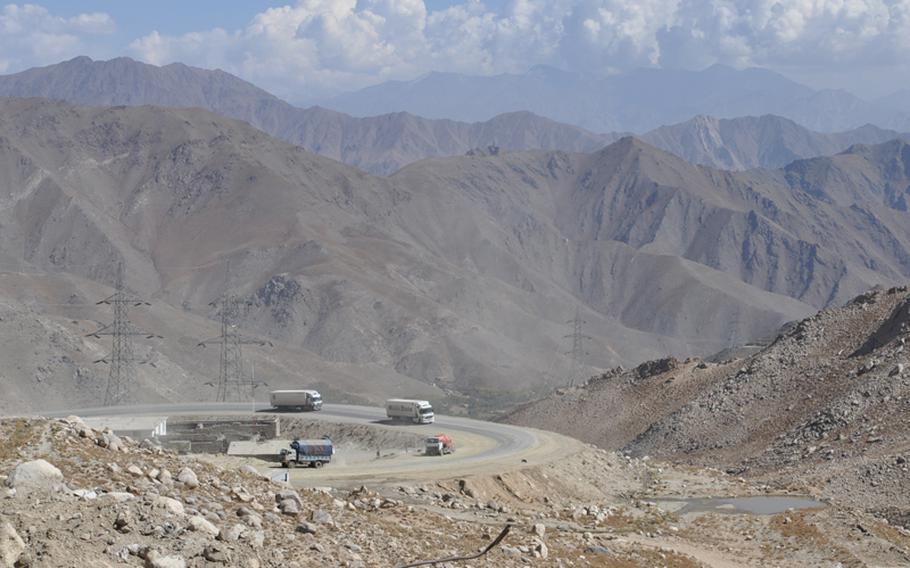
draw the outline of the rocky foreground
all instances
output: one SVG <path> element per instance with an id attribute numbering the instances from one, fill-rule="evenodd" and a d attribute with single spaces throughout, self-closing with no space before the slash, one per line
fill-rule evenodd
<path id="1" fill-rule="evenodd" d="M 206 567 L 401 566 L 419 560 L 475 554 L 489 545 L 507 524 L 512 529 L 487 555 L 467 562 L 448 562 L 440 566 L 606 566 L 632 567 L 761 566 L 902 565 L 910 562 L 910 533 L 865 514 L 834 506 L 818 510 L 757 516 L 712 512 L 679 513 L 667 502 L 650 499 L 714 493 L 729 495 L 795 491 L 800 487 L 758 487 L 719 471 L 674 469 L 590 448 L 556 464 L 504 470 L 500 475 L 453 479 L 429 485 L 395 486 L 341 490 L 329 488 L 299 490 L 268 480 L 251 466 L 229 469 L 91 428 L 73 416 L 65 420 L 3 420 L 0 429 L 0 567 L 144 566 L 154 568 Z"/>

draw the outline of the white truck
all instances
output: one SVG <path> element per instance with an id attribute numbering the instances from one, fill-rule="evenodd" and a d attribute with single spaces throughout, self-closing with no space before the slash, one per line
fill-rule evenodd
<path id="1" fill-rule="evenodd" d="M 428 401 L 424 400 L 402 399 L 390 399 L 386 401 L 386 409 L 387 417 L 394 420 L 408 420 L 420 424 L 434 423 L 435 419 L 433 408 Z"/>
<path id="2" fill-rule="evenodd" d="M 281 410 L 302 410 L 317 411 L 322 409 L 323 402 L 320 393 L 315 390 L 278 390 L 270 392 L 270 403 L 272 407 Z"/>

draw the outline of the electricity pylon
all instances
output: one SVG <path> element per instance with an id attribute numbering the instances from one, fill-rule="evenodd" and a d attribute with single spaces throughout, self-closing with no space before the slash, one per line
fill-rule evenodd
<path id="1" fill-rule="evenodd" d="M 113 322 L 87 335 L 99 339 L 103 336 L 112 336 L 112 349 L 109 355 L 93 362 L 97 363 L 110 363 L 109 374 L 104 397 L 104 406 L 112 406 L 122 404 L 129 401 L 133 391 L 135 376 L 135 363 L 146 363 L 135 358 L 132 337 L 141 335 L 148 339 L 161 338 L 161 336 L 136 329 L 129 319 L 129 307 L 139 307 L 150 306 L 150 303 L 132 295 L 125 289 L 122 263 L 119 263 L 117 273 L 114 294 L 100 301 L 95 305 L 111 305 L 113 309 Z"/>
<path id="2" fill-rule="evenodd" d="M 587 355 L 584 346 L 584 341 L 592 338 L 583 333 L 583 326 L 586 322 L 581 318 L 579 309 L 577 306 L 574 319 L 565 322 L 573 326 L 573 331 L 570 335 L 563 336 L 567 339 L 571 339 L 572 343 L 572 347 L 566 354 L 571 356 L 571 369 L 568 384 L 573 387 L 580 377 L 584 364 L 585 355 Z"/>
<path id="3" fill-rule="evenodd" d="M 221 346 L 219 375 L 217 385 L 210 383 L 205 384 L 217 387 L 216 402 L 226 402 L 233 401 L 242 402 L 246 401 L 248 395 L 250 400 L 254 400 L 254 390 L 261 382 L 257 384 L 251 375 L 246 375 L 243 370 L 242 346 L 249 344 L 263 346 L 272 344 L 270 342 L 244 336 L 240 333 L 238 328 L 241 300 L 236 296 L 226 292 L 221 298 L 208 305 L 217 307 L 220 316 L 221 332 L 219 336 L 199 342 L 198 346 L 203 347 L 207 345 L 217 344 Z"/>

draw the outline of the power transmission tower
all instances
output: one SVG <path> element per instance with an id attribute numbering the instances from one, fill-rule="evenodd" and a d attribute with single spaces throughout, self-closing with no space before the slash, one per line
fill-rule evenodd
<path id="1" fill-rule="evenodd" d="M 571 334 L 564 336 L 572 341 L 571 350 L 565 354 L 571 355 L 571 368 L 569 380 L 569 386 L 574 386 L 577 380 L 581 378 L 582 370 L 584 366 L 584 361 L 586 353 L 584 346 L 584 341 L 592 338 L 583 333 L 583 325 L 587 322 L 581 318 L 579 309 L 577 306 L 574 318 L 566 322 L 574 327 Z"/>
<path id="2" fill-rule="evenodd" d="M 95 363 L 110 363 L 109 374 L 104 397 L 104 406 L 112 406 L 126 403 L 132 394 L 135 375 L 135 364 L 147 363 L 135 358 L 132 337 L 141 335 L 148 339 L 161 338 L 161 336 L 136 329 L 129 320 L 129 308 L 149 306 L 150 303 L 132 295 L 125 289 L 122 263 L 119 263 L 117 273 L 114 294 L 100 301 L 95 305 L 111 305 L 113 309 L 113 322 L 87 335 L 99 339 L 103 336 L 112 336 L 112 349 L 109 355 L 95 361 Z"/>
<path id="3" fill-rule="evenodd" d="M 254 399 L 255 388 L 264 383 L 255 381 L 251 375 L 246 375 L 243 369 L 242 346 L 250 344 L 264 346 L 272 343 L 254 338 L 243 336 L 238 329 L 241 301 L 236 295 L 225 292 L 220 299 L 208 304 L 218 309 L 221 326 L 221 335 L 202 341 L 197 346 L 204 347 L 208 345 L 217 344 L 221 346 L 219 375 L 217 384 L 205 383 L 217 387 L 216 401 L 221 402 L 235 401 L 242 402 Z"/>

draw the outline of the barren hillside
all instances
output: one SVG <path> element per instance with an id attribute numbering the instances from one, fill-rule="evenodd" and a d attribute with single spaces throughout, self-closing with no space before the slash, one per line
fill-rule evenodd
<path id="1" fill-rule="evenodd" d="M 900 281 L 908 273 L 906 193 L 905 144 L 857 147 L 845 155 L 796 163 L 781 171 L 735 174 L 696 167 L 636 140 L 626 138 L 593 155 L 544 152 L 465 156 L 421 161 L 388 178 L 375 177 L 272 138 L 246 125 L 199 110 L 170 110 L 148 107 L 84 108 L 43 101 L 12 99 L 1 104 L 0 259 L 4 272 L 33 279 L 25 290 L 14 283 L 2 291 L 10 311 L 58 319 L 63 344 L 82 349 L 88 320 L 104 321 L 104 311 L 73 313 L 69 305 L 107 296 L 108 288 L 88 293 L 86 286 L 110 286 L 117 263 L 124 263 L 130 288 L 160 303 L 159 324 L 166 331 L 184 318 L 200 331 L 177 336 L 207 337 L 215 314 L 207 304 L 228 289 L 245 297 L 244 329 L 277 343 L 268 367 L 259 367 L 273 387 L 314 382 L 372 401 L 392 386 L 480 412 L 566 380 L 566 321 L 579 309 L 589 341 L 591 371 L 669 354 L 706 354 L 756 336 L 876 284 Z M 175 368 L 142 371 L 147 393 L 166 399 L 195 394 L 201 368 L 193 339 L 167 339 L 157 348 Z M 42 342 L 9 375 L 22 404 L 91 402 L 91 393 L 48 390 L 51 400 L 27 400 L 41 361 L 64 356 Z M 54 381 L 76 379 L 82 359 L 67 350 Z M 3 326 L 8 346 L 22 339 L 14 326 Z M 52 322 L 29 323 L 36 337 Z M 369 377 L 370 390 L 351 386 Z M 160 377 L 185 376 L 177 385 Z"/>
<path id="2" fill-rule="evenodd" d="M 553 429 L 605 447 L 682 463 L 707 465 L 762 478 L 800 480 L 818 488 L 821 493 L 854 506 L 864 507 L 906 523 L 910 517 L 906 470 L 910 439 L 906 411 L 910 382 L 910 294 L 904 286 L 860 295 L 843 307 L 826 310 L 787 328 L 773 343 L 752 357 L 715 363 L 669 359 L 645 363 L 629 371 L 614 371 L 592 380 L 585 388 L 563 389 L 544 399 L 525 406 L 506 417 L 509 422 Z"/>

